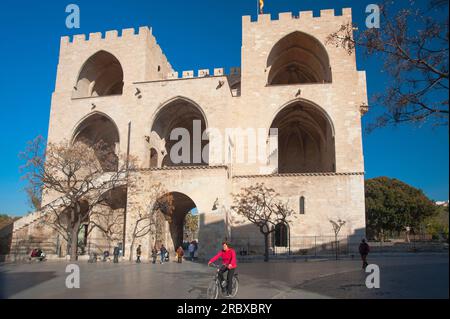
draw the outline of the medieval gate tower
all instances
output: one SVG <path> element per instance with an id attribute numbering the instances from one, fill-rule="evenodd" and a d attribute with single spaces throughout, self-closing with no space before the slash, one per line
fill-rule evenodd
<path id="1" fill-rule="evenodd" d="M 361 238 L 365 232 L 364 173 L 361 122 L 367 100 L 365 71 L 357 71 L 355 57 L 338 48 L 325 44 L 327 36 L 351 20 L 351 9 L 343 9 L 342 15 L 335 15 L 334 10 L 322 10 L 317 18 L 309 11 L 298 14 L 282 13 L 274 20 L 267 14 L 259 15 L 256 22 L 246 15 L 242 20 L 242 44 L 241 67 L 225 72 L 221 69 L 175 72 L 148 27 L 98 33 L 61 38 L 61 43 L 55 90 L 52 97 L 48 137 L 49 143 L 103 140 L 119 155 L 128 153 L 138 157 L 140 169 L 130 173 L 135 182 L 110 191 L 113 198 L 109 212 L 120 216 L 118 226 L 124 228 L 124 242 L 126 253 L 131 241 L 130 233 L 138 208 L 145 200 L 151 185 L 160 182 L 173 195 L 175 210 L 172 220 L 167 222 L 163 243 L 172 250 L 183 238 L 182 224 L 186 214 L 195 207 L 199 215 L 199 255 L 206 256 L 218 249 L 223 238 L 229 238 L 236 247 L 248 247 L 256 251 L 263 245 L 263 238 L 255 227 L 248 223 L 236 223 L 239 218 L 230 208 L 233 194 L 243 187 L 262 182 L 275 189 L 283 199 L 288 200 L 295 213 L 281 229 L 289 234 L 291 251 L 297 250 L 295 238 L 333 235 L 330 219 L 341 218 L 347 222 L 340 234 Z M 266 163 L 239 162 L 234 159 L 236 140 L 229 141 L 229 152 L 226 156 L 210 147 L 206 157 L 194 164 L 175 164 L 170 157 L 170 133 L 175 128 L 184 128 L 195 134 L 194 119 L 202 129 L 213 128 L 224 135 L 227 128 L 279 129 L 275 138 L 276 148 L 268 152 Z M 18 245 L 31 236 L 38 238 L 45 233 L 48 241 L 56 241 L 56 235 L 37 225 L 42 212 L 36 212 L 14 223 L 13 245 Z M 101 250 L 108 245 L 100 233 L 92 232 L 87 239 L 91 248 Z M 146 258 L 153 242 L 151 234 L 139 240 Z M 43 205 L 55 199 L 47 195 Z"/>

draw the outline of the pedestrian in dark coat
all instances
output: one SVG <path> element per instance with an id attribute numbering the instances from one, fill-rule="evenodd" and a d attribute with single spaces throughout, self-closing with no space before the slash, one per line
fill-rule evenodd
<path id="1" fill-rule="evenodd" d="M 362 239 L 362 240 L 359 246 L 359 252 L 361 256 L 361 258 L 363 262 L 362 268 L 365 269 L 368 265 L 367 258 L 369 251 L 370 253 L 370 248 L 365 239 Z"/>

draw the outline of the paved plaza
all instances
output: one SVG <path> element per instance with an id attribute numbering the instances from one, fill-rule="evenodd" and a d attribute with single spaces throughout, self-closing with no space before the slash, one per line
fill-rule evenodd
<path id="1" fill-rule="evenodd" d="M 371 256 L 369 262 L 377 264 L 381 272 L 379 289 L 368 289 L 365 284 L 366 274 L 360 267 L 360 261 L 356 259 L 330 260 L 282 261 L 239 263 L 240 288 L 238 298 L 278 299 L 293 298 L 307 299 L 312 298 L 448 298 L 449 271 L 448 254 L 404 254 L 400 255 Z M 185 261 L 181 265 L 174 262 L 162 264 L 152 264 L 146 263 L 138 264 L 126 262 L 118 264 L 98 262 L 91 265 L 85 261 L 78 263 L 80 267 L 80 289 L 68 289 L 65 285 L 67 273 L 65 273 L 67 262 L 46 261 L 42 263 L 4 264 L 0 266 L 0 298 L 145 298 L 192 299 L 205 298 L 208 284 L 213 276 L 215 270 L 202 263 Z"/>

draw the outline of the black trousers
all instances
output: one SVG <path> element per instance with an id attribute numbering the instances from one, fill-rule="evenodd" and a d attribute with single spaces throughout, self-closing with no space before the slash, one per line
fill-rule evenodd
<path id="1" fill-rule="evenodd" d="M 232 292 L 232 280 L 234 276 L 235 271 L 234 267 L 233 269 L 229 269 L 225 266 L 223 265 L 220 269 L 218 274 L 219 278 L 221 284 L 222 283 L 224 279 L 224 273 L 227 272 L 227 290 L 228 294 L 231 294 Z"/>
<path id="2" fill-rule="evenodd" d="M 361 254 L 361 258 L 363 262 L 363 266 L 361 267 L 366 268 L 368 265 L 367 258 L 367 254 Z"/>

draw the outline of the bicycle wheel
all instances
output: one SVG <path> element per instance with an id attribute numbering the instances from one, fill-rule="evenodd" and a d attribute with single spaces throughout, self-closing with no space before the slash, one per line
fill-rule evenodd
<path id="1" fill-rule="evenodd" d="M 208 287 L 207 292 L 207 299 L 216 299 L 218 298 L 219 288 L 217 283 L 214 279 L 214 281 L 211 281 Z"/>
<path id="2" fill-rule="evenodd" d="M 232 282 L 232 292 L 230 296 L 233 297 L 235 297 L 237 295 L 239 287 L 239 281 L 237 276 L 234 276 Z"/>

